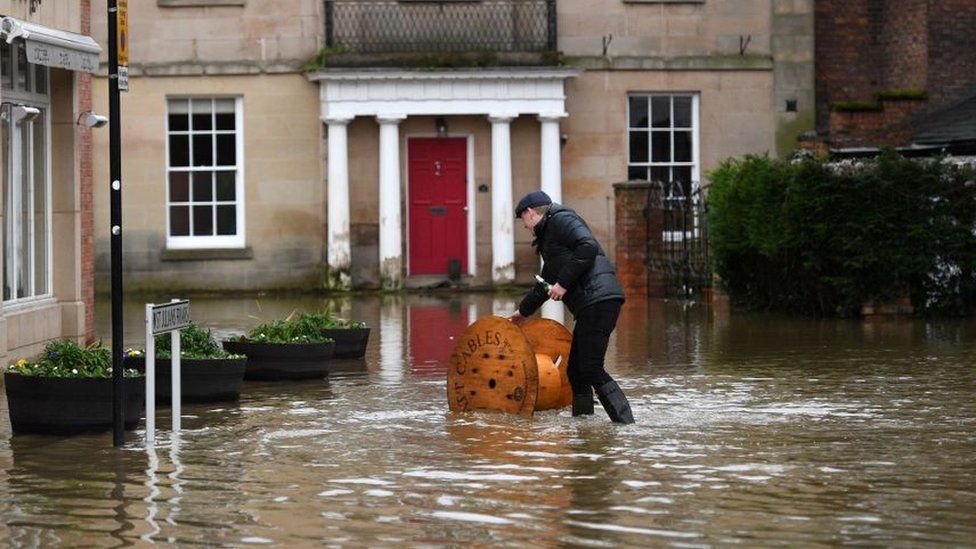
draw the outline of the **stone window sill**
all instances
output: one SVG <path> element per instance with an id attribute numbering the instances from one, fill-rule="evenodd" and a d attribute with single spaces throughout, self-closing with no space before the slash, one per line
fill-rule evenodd
<path id="1" fill-rule="evenodd" d="M 253 258 L 253 251 L 251 247 L 244 247 L 246 248 L 220 249 L 213 248 L 203 249 L 163 249 L 161 253 L 161 261 L 197 261 L 220 260 L 249 260 Z"/>

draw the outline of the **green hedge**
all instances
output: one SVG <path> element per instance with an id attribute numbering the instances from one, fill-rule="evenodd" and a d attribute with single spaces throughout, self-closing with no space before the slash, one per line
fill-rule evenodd
<path id="1" fill-rule="evenodd" d="M 828 164 L 810 158 L 787 163 L 761 155 L 728 160 L 710 174 L 708 221 L 715 271 L 734 303 L 748 307 L 813 314 L 850 316 L 858 313 L 864 301 L 885 302 L 900 296 L 909 295 L 917 312 L 925 314 L 968 315 L 976 311 L 976 175 L 973 170 L 940 160 L 909 160 L 888 150 L 874 160 Z"/>

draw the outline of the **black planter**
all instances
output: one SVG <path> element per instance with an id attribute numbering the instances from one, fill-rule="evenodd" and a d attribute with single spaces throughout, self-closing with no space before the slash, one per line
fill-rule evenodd
<path id="1" fill-rule="evenodd" d="M 65 435 L 111 430 L 113 422 L 113 387 L 111 378 L 66 378 L 22 375 L 8 372 L 4 376 L 4 380 L 12 431 L 16 433 L 27 433 Z M 144 406 L 145 377 L 125 377 L 124 429 L 134 429 L 141 419 Z"/>
<path id="2" fill-rule="evenodd" d="M 360 358 L 364 356 L 370 332 L 370 328 L 347 328 L 343 329 L 324 329 L 321 333 L 335 341 L 335 350 L 332 358 Z"/>
<path id="3" fill-rule="evenodd" d="M 247 360 L 243 358 L 237 359 L 194 359 L 182 358 L 181 363 L 181 399 L 186 402 L 234 401 L 239 399 L 242 383 L 244 378 Z M 171 359 L 161 359 L 157 358 L 155 362 L 156 381 L 155 394 L 160 403 L 168 403 L 171 399 Z M 124 362 L 125 367 L 145 372 L 145 357 L 127 357 Z"/>
<path id="4" fill-rule="evenodd" d="M 247 355 L 246 380 L 289 380 L 322 378 L 328 376 L 329 362 L 333 355 L 335 344 L 331 342 L 327 343 L 259 343 L 235 341 L 222 341 L 223 348 L 229 353 Z"/>

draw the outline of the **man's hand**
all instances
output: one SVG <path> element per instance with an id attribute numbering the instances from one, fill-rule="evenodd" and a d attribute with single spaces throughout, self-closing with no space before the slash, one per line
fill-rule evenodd
<path id="1" fill-rule="evenodd" d="M 526 319 L 518 310 L 510 316 L 508 318 L 509 321 L 518 326 L 520 326 L 525 323 Z"/>
<path id="2" fill-rule="evenodd" d="M 552 285 L 548 294 L 550 298 L 554 301 L 561 301 L 563 297 L 567 290 L 558 283 Z"/>

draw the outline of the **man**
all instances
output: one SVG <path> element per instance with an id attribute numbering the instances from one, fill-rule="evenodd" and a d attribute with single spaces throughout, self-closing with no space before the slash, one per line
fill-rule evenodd
<path id="1" fill-rule="evenodd" d="M 572 416 L 594 414 L 593 388 L 612 422 L 629 424 L 634 422 L 628 401 L 619 386 L 603 368 L 610 335 L 614 329 L 625 297 L 609 261 L 583 219 L 573 210 L 552 202 L 544 191 L 534 191 L 523 196 L 514 213 L 535 237 L 533 244 L 544 261 L 541 277 L 547 282 L 536 284 L 522 300 L 517 311 L 508 319 L 519 326 L 548 299 L 563 301 L 576 320 L 567 371 L 573 390 Z"/>

